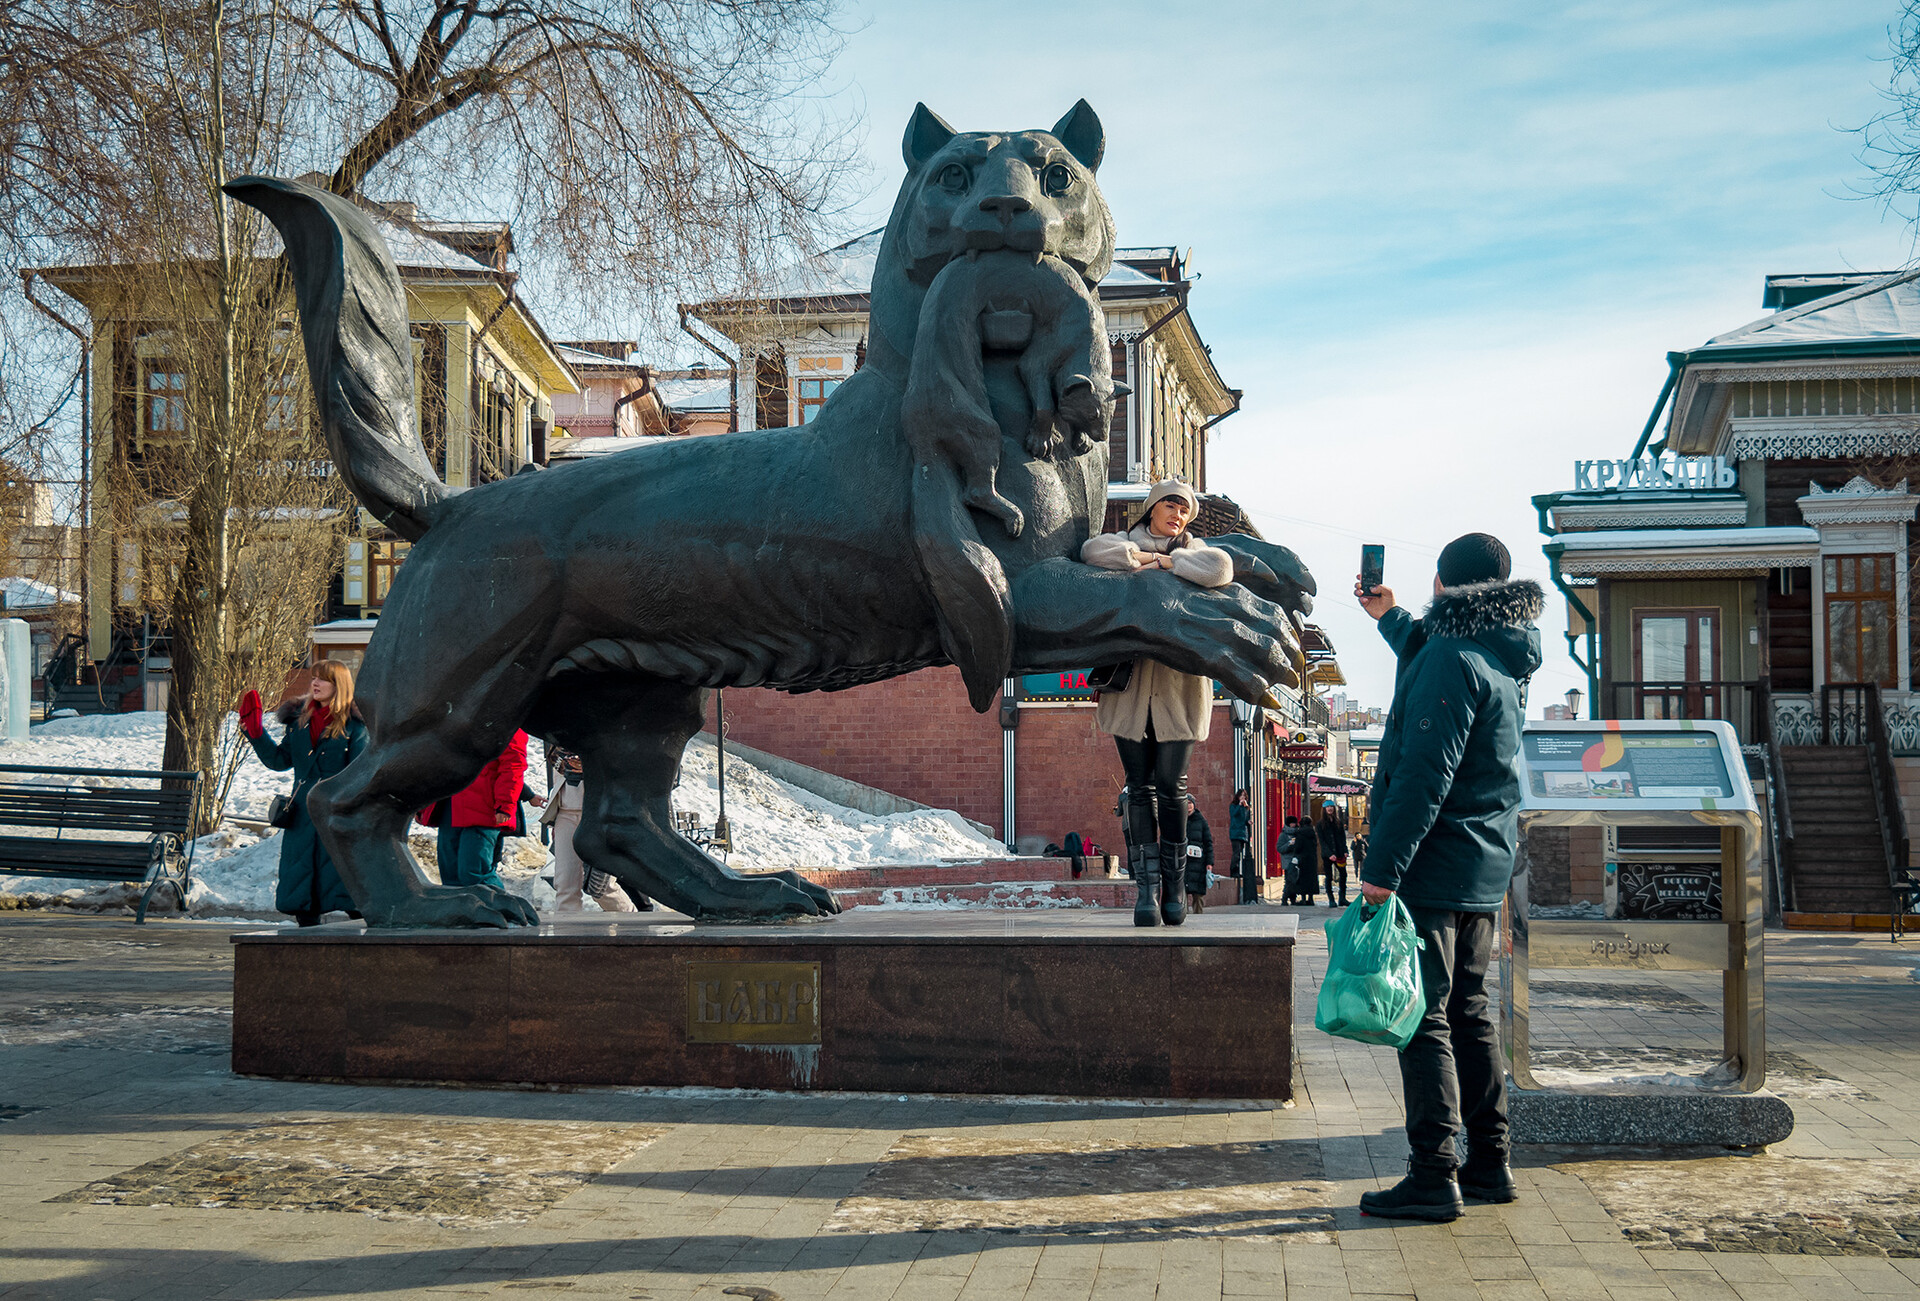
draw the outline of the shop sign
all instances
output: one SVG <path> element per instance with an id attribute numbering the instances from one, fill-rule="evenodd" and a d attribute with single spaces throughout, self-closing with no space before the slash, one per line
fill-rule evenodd
<path id="1" fill-rule="evenodd" d="M 1728 489 L 1737 486 L 1737 476 L 1734 468 L 1725 457 L 1685 457 L 1663 455 L 1636 459 L 1575 461 L 1574 466 L 1574 490 L 1663 490 Z"/>
<path id="2" fill-rule="evenodd" d="M 1024 675 L 1021 679 L 1021 695 L 1027 699 L 1055 699 L 1086 700 L 1091 698 L 1092 690 L 1088 682 L 1090 670 L 1081 669 L 1049 673 Z"/>
<path id="3" fill-rule="evenodd" d="M 1317 766 L 1325 761 L 1326 753 L 1325 746 L 1317 743 L 1291 743 L 1278 746 L 1274 757 L 1282 764 L 1288 766 Z"/>

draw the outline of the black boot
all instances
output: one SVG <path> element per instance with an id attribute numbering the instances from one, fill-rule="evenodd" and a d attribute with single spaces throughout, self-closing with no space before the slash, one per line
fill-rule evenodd
<path id="1" fill-rule="evenodd" d="M 1179 926 L 1186 920 L 1187 909 L 1184 897 L 1186 843 L 1161 841 L 1159 845 L 1161 917 L 1168 926 Z"/>
<path id="2" fill-rule="evenodd" d="M 1459 1218 L 1465 1212 L 1462 1194 L 1451 1169 L 1410 1165 L 1408 1175 L 1390 1189 L 1362 1194 L 1359 1207 L 1364 1214 L 1385 1218 L 1445 1222 Z"/>
<path id="3" fill-rule="evenodd" d="M 1132 849 L 1130 865 L 1138 890 L 1133 918 L 1135 926 L 1148 927 L 1159 925 L 1158 892 L 1159 888 L 1158 845 L 1135 845 Z"/>
<path id="4" fill-rule="evenodd" d="M 1476 1148 L 1470 1151 L 1467 1160 L 1458 1171 L 1457 1182 L 1463 1197 L 1474 1201 L 1492 1203 L 1511 1203 L 1517 1200 L 1517 1190 L 1506 1154 L 1492 1149 L 1483 1160 Z"/>

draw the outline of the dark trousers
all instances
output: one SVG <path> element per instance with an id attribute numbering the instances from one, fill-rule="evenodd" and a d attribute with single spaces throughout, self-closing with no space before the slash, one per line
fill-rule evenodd
<path id="1" fill-rule="evenodd" d="M 1257 898 L 1257 883 L 1253 859 L 1249 851 L 1249 840 L 1233 838 L 1230 842 L 1232 850 L 1232 875 L 1239 880 L 1239 903 L 1253 903 Z"/>
<path id="2" fill-rule="evenodd" d="M 1155 739 L 1150 723 L 1147 734 L 1141 741 L 1114 738 L 1128 784 L 1128 837 L 1130 844 L 1184 843 L 1186 839 L 1187 811 L 1185 806 L 1187 771 L 1194 743 L 1190 741 L 1166 742 Z"/>
<path id="3" fill-rule="evenodd" d="M 1330 906 L 1337 900 L 1343 905 L 1347 899 L 1348 884 L 1347 863 L 1342 859 L 1328 861 L 1326 871 L 1326 883 Z"/>
<path id="4" fill-rule="evenodd" d="M 1454 1170 L 1466 1159 L 1457 1139 L 1464 1132 L 1470 1149 L 1505 1161 L 1509 1149 L 1506 1091 L 1498 1030 L 1487 985 L 1497 914 L 1409 908 L 1424 945 L 1419 958 L 1428 1006 L 1414 1037 L 1400 1055 L 1409 1142 L 1415 1167 Z"/>
<path id="5" fill-rule="evenodd" d="M 504 891 L 505 886 L 496 869 L 500 854 L 502 834 L 501 829 L 470 827 L 456 828 L 442 824 L 438 831 L 437 854 L 441 882 L 445 885 L 486 885 Z"/>

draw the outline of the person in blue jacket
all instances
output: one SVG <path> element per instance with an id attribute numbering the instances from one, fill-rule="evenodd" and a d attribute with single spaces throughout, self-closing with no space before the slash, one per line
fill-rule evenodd
<path id="1" fill-rule="evenodd" d="M 273 771 L 293 770 L 293 823 L 281 832 L 281 850 L 275 908 L 294 916 L 302 928 L 317 925 L 322 913 L 342 910 L 356 919 L 359 915 L 308 814 L 306 796 L 316 783 L 339 772 L 365 749 L 368 731 L 353 702 L 353 676 L 347 666 L 331 661 L 318 662 L 306 697 L 282 703 L 275 715 L 287 730 L 277 744 L 265 734 L 259 692 L 249 690 L 239 710 L 242 727 L 260 761 Z"/>
<path id="2" fill-rule="evenodd" d="M 1369 813 L 1371 833 L 1360 877 L 1364 902 L 1379 907 L 1398 893 L 1423 940 L 1420 962 L 1426 998 L 1426 1015 L 1400 1057 L 1411 1156 L 1408 1176 L 1392 1188 L 1362 1195 L 1361 1210 L 1374 1215 L 1440 1221 L 1459 1217 L 1466 1197 L 1493 1202 L 1513 1202 L 1503 1058 L 1487 986 L 1497 913 L 1514 869 L 1521 787 L 1517 758 L 1525 712 L 1525 684 L 1542 663 L 1537 621 L 1545 599 L 1536 582 L 1510 579 L 1511 557 L 1498 539 L 1476 532 L 1451 541 L 1440 553 L 1432 602 L 1421 620 L 1396 606 L 1388 588 L 1354 591 L 1398 658 L 1393 701 L 1382 739 Z M 1464 1163 L 1459 1158 L 1459 1136 L 1468 1141 Z"/>

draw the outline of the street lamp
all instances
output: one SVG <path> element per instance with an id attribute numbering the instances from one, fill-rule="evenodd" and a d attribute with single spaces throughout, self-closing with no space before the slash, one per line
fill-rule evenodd
<path id="1" fill-rule="evenodd" d="M 1577 686 L 1569 689 L 1565 694 L 1565 699 L 1569 719 L 1577 719 L 1581 717 L 1581 708 L 1583 693 Z"/>

